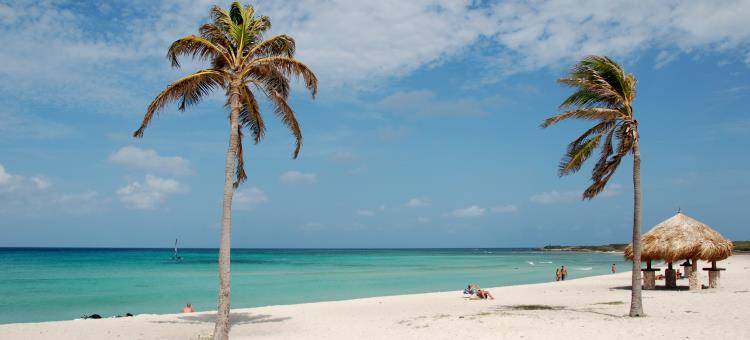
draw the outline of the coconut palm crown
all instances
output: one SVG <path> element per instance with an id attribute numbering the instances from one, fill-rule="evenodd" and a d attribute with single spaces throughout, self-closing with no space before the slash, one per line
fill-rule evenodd
<path id="1" fill-rule="evenodd" d="M 175 68 L 180 68 L 179 57 L 188 56 L 211 63 L 211 67 L 186 76 L 167 86 L 150 104 L 138 130 L 134 132 L 134 137 L 141 137 L 154 116 L 170 103 L 177 102 L 180 111 L 198 103 L 212 91 L 220 88 L 227 91 L 227 106 L 231 107 L 231 91 L 238 91 L 240 105 L 237 147 L 237 161 L 235 187 L 246 179 L 242 151 L 242 127 L 247 128 L 251 132 L 254 143 L 260 142 L 265 133 L 265 124 L 261 115 L 256 93 L 262 93 L 274 107 L 274 113 L 290 130 L 296 141 L 293 158 L 297 158 L 303 141 L 302 134 L 294 112 L 287 101 L 290 93 L 290 76 L 301 77 L 314 98 L 317 92 L 317 77 L 307 66 L 294 58 L 295 42 L 291 36 L 278 35 L 264 40 L 264 33 L 271 28 L 270 18 L 263 16 L 257 16 L 253 7 L 234 2 L 227 11 L 215 5 L 211 10 L 211 22 L 200 26 L 199 36 L 192 35 L 181 38 L 172 43 L 167 52 L 167 57 Z"/>
<path id="2" fill-rule="evenodd" d="M 600 147 L 600 154 L 592 172 L 592 183 L 583 193 L 583 199 L 590 199 L 601 193 L 625 155 L 633 152 L 634 141 L 638 139 L 637 130 L 638 124 L 633 115 L 632 103 L 636 93 L 636 80 L 632 74 L 626 74 L 619 64 L 605 56 L 588 56 L 572 67 L 568 76 L 558 80 L 559 83 L 576 88 L 575 92 L 562 102 L 559 108 L 566 111 L 545 120 L 540 126 L 545 128 L 567 119 L 578 119 L 594 121 L 597 123 L 569 144 L 566 152 L 559 165 L 559 175 L 564 176 L 577 172 L 596 149 Z"/>

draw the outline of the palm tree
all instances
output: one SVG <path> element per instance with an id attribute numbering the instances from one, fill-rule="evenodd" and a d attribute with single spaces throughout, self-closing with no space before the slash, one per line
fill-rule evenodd
<path id="1" fill-rule="evenodd" d="M 173 67 L 180 68 L 179 57 L 188 56 L 210 62 L 210 67 L 182 78 L 167 86 L 149 105 L 140 128 L 134 133 L 134 137 L 141 137 L 154 115 L 159 113 L 167 104 L 177 101 L 180 112 L 199 102 L 212 91 L 221 88 L 226 91 L 227 101 L 226 105 L 229 109 L 229 143 L 226 156 L 219 264 L 219 283 L 218 310 L 213 339 L 228 339 L 230 302 L 230 264 L 231 206 L 234 190 L 247 179 L 244 169 L 242 148 L 243 128 L 248 128 L 256 145 L 264 137 L 265 126 L 255 93 L 262 93 L 274 108 L 274 113 L 290 130 L 296 140 L 296 145 L 292 157 L 297 159 L 302 143 L 302 134 L 294 112 L 287 101 L 290 91 L 290 80 L 292 76 L 301 77 L 314 98 L 317 91 L 317 78 L 307 66 L 294 58 L 295 42 L 291 37 L 282 34 L 264 40 L 264 34 L 271 26 L 269 17 L 257 16 L 253 7 L 233 2 L 228 11 L 214 5 L 210 12 L 211 22 L 200 27 L 198 36 L 192 35 L 176 40 L 168 49 L 167 56 Z"/>
<path id="2" fill-rule="evenodd" d="M 578 171 L 594 150 L 601 146 L 599 158 L 592 171 L 592 184 L 583 192 L 583 199 L 590 199 L 601 193 L 625 156 L 632 152 L 633 157 L 634 212 L 632 238 L 634 257 L 633 262 L 630 316 L 643 316 L 640 279 L 641 271 L 641 246 L 640 242 L 641 208 L 640 157 L 638 123 L 633 114 L 632 104 L 636 94 L 636 80 L 632 74 L 626 73 L 620 65 L 607 56 L 588 56 L 573 66 L 567 77 L 558 80 L 559 83 L 575 88 L 575 92 L 564 101 L 559 108 L 566 111 L 546 119 L 541 125 L 544 129 L 565 119 L 579 119 L 593 121 L 597 123 L 569 144 L 566 152 L 559 165 L 559 173 L 561 177 Z"/>

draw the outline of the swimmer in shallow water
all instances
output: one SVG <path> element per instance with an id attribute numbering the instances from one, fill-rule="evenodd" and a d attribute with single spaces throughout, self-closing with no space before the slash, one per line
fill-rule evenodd
<path id="1" fill-rule="evenodd" d="M 192 304 L 188 302 L 184 308 L 182 309 L 182 313 L 192 313 L 196 311 L 193 308 Z"/>

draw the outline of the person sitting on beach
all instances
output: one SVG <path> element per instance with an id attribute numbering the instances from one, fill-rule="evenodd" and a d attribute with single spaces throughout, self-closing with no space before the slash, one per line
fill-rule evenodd
<path id="1" fill-rule="evenodd" d="M 477 297 L 481 299 L 489 299 L 487 298 L 494 300 L 494 297 L 490 292 L 486 290 L 478 289 L 476 292 Z"/>
<path id="2" fill-rule="evenodd" d="M 473 284 L 469 284 L 467 287 L 467 288 L 464 289 L 463 294 L 470 295 L 474 295 L 476 291 Z"/>
<path id="3" fill-rule="evenodd" d="M 191 303 L 188 302 L 184 308 L 182 309 L 182 313 L 191 313 L 195 312 L 193 308 Z"/>
<path id="4" fill-rule="evenodd" d="M 563 266 L 561 266 L 561 279 L 563 282 L 566 278 L 568 273 L 566 268 L 563 264 Z"/>
<path id="5" fill-rule="evenodd" d="M 561 279 L 561 274 L 562 276 L 560 268 L 557 268 L 556 271 L 556 281 L 560 281 Z"/>

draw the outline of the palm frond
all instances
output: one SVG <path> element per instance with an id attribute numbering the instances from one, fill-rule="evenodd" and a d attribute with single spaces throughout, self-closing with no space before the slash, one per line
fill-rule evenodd
<path id="1" fill-rule="evenodd" d="M 275 56 L 279 56 L 293 58 L 296 48 L 295 40 L 291 37 L 286 35 L 278 35 L 263 41 L 256 45 L 251 49 L 249 51 L 246 58 L 263 58 Z"/>
<path id="2" fill-rule="evenodd" d="M 167 86 L 152 102 L 149 106 L 139 129 L 134 132 L 134 137 L 139 138 L 143 136 L 143 132 L 150 122 L 154 114 L 158 114 L 165 106 L 174 101 L 180 100 L 179 109 L 183 110 L 188 106 L 196 103 L 204 96 L 213 89 L 220 87 L 224 87 L 225 81 L 224 74 L 215 70 L 203 70 L 182 78 Z"/>
<path id="3" fill-rule="evenodd" d="M 244 160 L 242 138 L 243 140 L 242 125 L 238 125 L 237 131 L 238 135 L 237 143 L 236 148 L 236 159 L 235 180 L 232 186 L 236 189 L 239 185 L 247 180 L 247 175 L 244 168 Z"/>
<path id="4" fill-rule="evenodd" d="M 276 68 L 284 74 L 290 77 L 294 76 L 303 78 L 306 87 L 311 92 L 313 99 L 317 93 L 317 85 L 318 83 L 317 78 L 307 65 L 293 58 L 275 56 L 271 57 L 263 58 L 252 60 L 249 65 L 251 66 L 270 65 Z M 246 73 L 252 71 L 252 66 L 247 68 Z M 243 73 L 243 78 L 247 75 Z"/>
<path id="5" fill-rule="evenodd" d="M 247 86 L 243 86 L 241 93 L 241 97 L 243 105 L 239 115 L 240 125 L 249 129 L 252 133 L 255 144 L 258 144 L 265 134 L 265 125 L 262 117 L 260 113 L 260 109 L 256 98 Z"/>
<path id="6" fill-rule="evenodd" d="M 613 129 L 616 125 L 616 122 L 613 120 L 607 120 L 599 123 L 585 132 L 575 140 L 569 144 L 568 150 L 578 147 L 583 141 L 588 139 L 590 136 L 608 133 L 615 130 Z"/>
<path id="7" fill-rule="evenodd" d="M 248 69 L 246 79 L 260 88 L 266 93 L 276 92 L 280 94 L 283 98 L 287 99 L 291 89 L 287 76 L 276 68 L 270 65 L 255 65 Z"/>
<path id="8" fill-rule="evenodd" d="M 176 68 L 180 67 L 178 58 L 183 55 L 189 55 L 200 60 L 205 60 L 223 58 L 225 59 L 227 63 L 230 63 L 229 57 L 226 49 L 218 45 L 213 44 L 212 42 L 204 38 L 192 35 L 179 39 L 172 43 L 168 50 L 167 55 L 168 58 L 171 62 L 172 66 Z"/>
<path id="9" fill-rule="evenodd" d="M 621 114 L 619 110 L 617 110 L 606 108 L 583 108 L 581 109 L 575 109 L 556 115 L 545 120 L 540 126 L 545 128 L 555 124 L 563 120 L 574 118 L 576 119 L 593 120 L 601 120 L 605 121 L 612 120 L 616 120 Z"/>
<path id="10" fill-rule="evenodd" d="M 583 195 L 583 199 L 591 199 L 595 197 L 599 194 L 605 189 L 607 184 L 611 177 L 614 173 L 614 170 L 606 176 L 600 179 L 595 181 L 584 191 Z M 616 166 L 613 167 L 616 169 Z"/>
<path id="11" fill-rule="evenodd" d="M 601 135 L 597 135 L 576 146 L 571 147 L 561 161 L 558 168 L 558 173 L 561 177 L 578 171 L 586 160 L 589 158 L 593 151 L 598 145 L 601 139 Z"/>
<path id="12" fill-rule="evenodd" d="M 212 22 L 218 27 L 220 27 L 226 31 L 231 20 L 229 13 L 225 10 L 219 6 L 213 5 L 210 11 L 210 17 Z"/>
<path id="13" fill-rule="evenodd" d="M 203 24 L 199 29 L 200 36 L 205 39 L 209 41 L 215 45 L 222 47 L 227 50 L 231 56 L 234 51 L 234 43 L 229 35 L 221 28 L 215 24 Z"/>
<path id="14" fill-rule="evenodd" d="M 285 98 L 284 98 L 278 93 L 272 92 L 268 94 L 269 101 L 271 101 L 275 108 L 274 112 L 284 125 L 288 127 L 295 139 L 295 149 L 293 153 L 293 159 L 297 158 L 302 145 L 303 139 L 299 124 L 292 109 L 288 104 Z"/>

